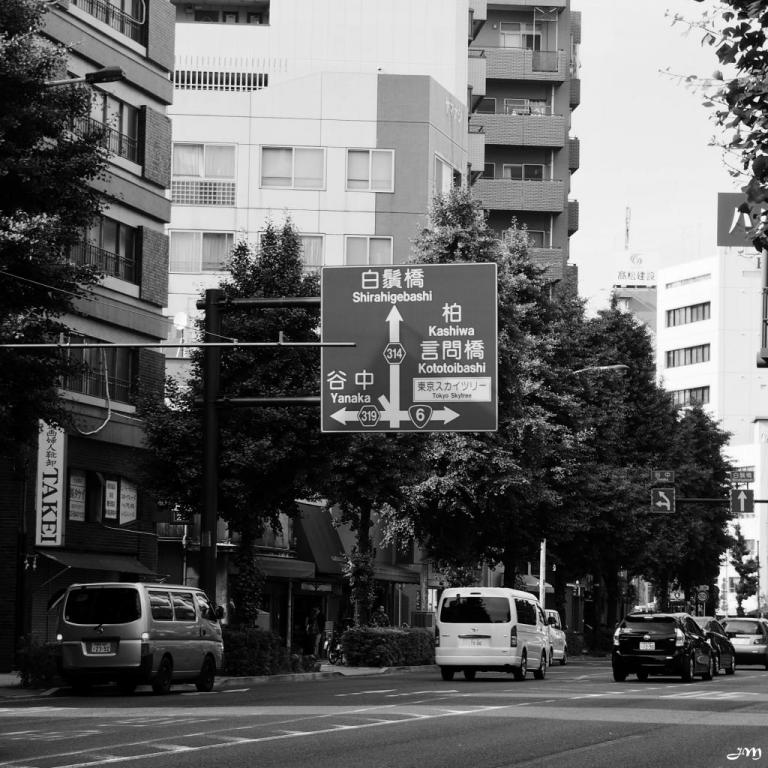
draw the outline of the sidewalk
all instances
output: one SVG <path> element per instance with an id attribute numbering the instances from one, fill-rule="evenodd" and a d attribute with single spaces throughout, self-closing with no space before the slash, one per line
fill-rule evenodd
<path id="1" fill-rule="evenodd" d="M 239 677 L 217 676 L 215 684 L 215 690 L 223 690 L 272 681 L 286 682 L 319 679 L 325 679 L 342 676 L 367 676 L 382 675 L 399 671 L 436 670 L 435 665 L 395 667 L 349 667 L 326 664 L 322 664 L 319 672 L 293 673 L 274 675 Z M 0 673 L 0 700 L 4 698 L 32 697 L 49 696 L 58 691 L 60 687 L 56 687 L 46 690 L 40 689 L 20 688 L 20 678 L 15 672 L 9 673 Z"/>

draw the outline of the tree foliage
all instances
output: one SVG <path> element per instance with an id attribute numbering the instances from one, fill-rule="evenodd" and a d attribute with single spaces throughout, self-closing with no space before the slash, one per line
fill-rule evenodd
<path id="1" fill-rule="evenodd" d="M 66 72 L 67 51 L 42 37 L 42 28 L 48 3 L 38 0 L 4 0 L 0 5 L 0 152 L 0 343 L 37 343 L 55 341 L 68 330 L 60 319 L 99 277 L 93 269 L 72 263 L 69 249 L 82 240 L 84 231 L 101 209 L 100 195 L 93 184 L 107 163 L 107 155 L 101 148 L 101 134 L 93 131 L 73 131 L 79 120 L 90 115 L 90 89 L 82 86 L 49 87 L 45 84 Z M 40 418 L 57 424 L 67 420 L 57 393 L 57 382 L 76 367 L 57 351 L 0 349 L 0 450 L 14 449 L 32 436 Z"/>
<path id="2" fill-rule="evenodd" d="M 310 495 L 318 451 L 317 411 L 309 406 L 262 407 L 221 409 L 219 419 L 219 515 L 251 545 L 267 526 L 278 530 L 280 513 L 296 514 L 296 500 Z M 167 383 L 165 404 L 146 400 L 141 405 L 152 457 L 147 467 L 147 482 L 159 498 L 193 513 L 201 512 L 202 482 L 201 408 L 198 403 L 203 389 L 201 350 L 193 352 L 190 378 L 182 385 L 170 379 Z M 246 243 L 239 243 L 232 252 L 228 277 L 221 285 L 225 300 L 245 298 L 306 297 L 318 295 L 317 275 L 302 273 L 299 234 L 289 220 L 280 228 L 268 222 L 257 252 Z M 316 348 L 286 345 L 263 347 L 237 347 L 221 350 L 220 393 L 222 397 L 258 396 L 265 397 L 314 395 L 319 375 L 319 357 Z M 317 342 L 319 307 L 271 309 L 244 307 L 234 303 L 222 310 L 222 340 L 277 342 L 281 333 L 286 342 Z"/>
<path id="3" fill-rule="evenodd" d="M 743 536 L 740 525 L 736 525 L 730 553 L 730 561 L 738 575 L 738 581 L 735 588 L 738 615 L 744 615 L 744 610 L 742 606 L 744 600 L 757 593 L 758 579 L 758 563 L 751 553 Z"/>
<path id="4" fill-rule="evenodd" d="M 720 71 L 714 74 L 718 85 L 708 97 L 707 104 L 715 107 L 715 120 L 725 131 L 724 146 L 738 156 L 741 172 L 749 177 L 743 189 L 748 199 L 743 210 L 751 215 L 754 226 L 755 245 L 758 250 L 768 247 L 768 231 L 764 213 L 768 206 L 768 53 L 766 49 L 766 30 L 768 26 L 768 2 L 764 0 L 721 0 L 719 10 L 705 14 L 705 31 L 704 42 L 714 47 L 717 58 L 727 75 Z"/>

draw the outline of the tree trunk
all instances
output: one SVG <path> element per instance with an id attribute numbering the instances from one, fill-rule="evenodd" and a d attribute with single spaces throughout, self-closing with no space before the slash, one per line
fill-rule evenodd
<path id="1" fill-rule="evenodd" d="M 359 521 L 357 533 L 357 548 L 361 556 L 372 556 L 370 533 L 371 525 L 371 511 L 369 507 L 359 509 Z M 367 625 L 370 617 L 371 607 L 367 589 L 356 589 L 354 593 L 353 602 L 355 624 L 363 626 Z M 367 574 L 359 574 L 359 578 L 373 580 L 373 567 L 371 562 L 371 572 Z"/>

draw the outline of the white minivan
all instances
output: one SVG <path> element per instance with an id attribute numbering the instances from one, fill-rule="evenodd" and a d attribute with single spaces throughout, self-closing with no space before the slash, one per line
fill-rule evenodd
<path id="1" fill-rule="evenodd" d="M 168 693 L 173 682 L 192 682 L 201 691 L 212 691 L 216 672 L 223 663 L 223 642 L 219 616 L 203 591 L 189 586 L 145 583 L 104 582 L 69 585 L 60 602 L 57 639 L 61 676 L 79 692 L 85 692 L 92 683 L 115 681 L 126 692 L 132 692 L 138 684 L 149 683 L 157 694 Z"/>
<path id="2" fill-rule="evenodd" d="M 462 671 L 466 680 L 474 680 L 478 671 L 511 672 L 517 680 L 524 680 L 528 670 L 532 668 L 535 679 L 544 679 L 548 663 L 548 638 L 546 620 L 537 598 L 529 592 L 505 588 L 464 587 L 446 589 L 441 595 L 436 616 L 435 639 L 436 662 L 440 667 L 442 678 L 447 681 L 452 680 L 456 671 Z"/>

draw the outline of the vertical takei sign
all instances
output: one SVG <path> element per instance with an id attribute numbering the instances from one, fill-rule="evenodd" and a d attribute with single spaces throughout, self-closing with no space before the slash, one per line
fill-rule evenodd
<path id="1" fill-rule="evenodd" d="M 65 449 L 66 437 L 64 431 L 55 427 L 42 423 L 38 439 L 38 454 L 36 484 L 36 513 L 35 546 L 62 546 L 66 476 Z"/>

